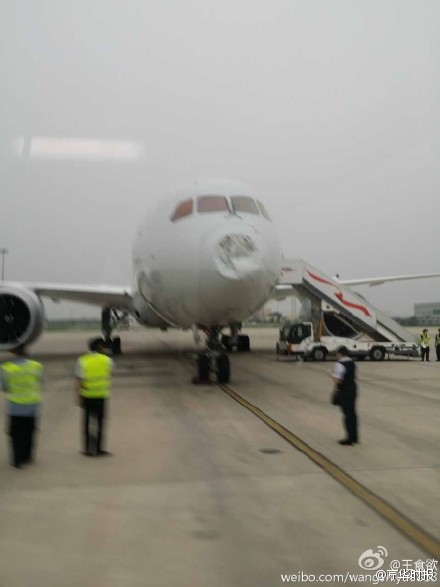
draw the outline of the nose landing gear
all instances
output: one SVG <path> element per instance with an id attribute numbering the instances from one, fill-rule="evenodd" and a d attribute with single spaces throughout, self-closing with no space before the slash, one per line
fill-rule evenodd
<path id="1" fill-rule="evenodd" d="M 220 340 L 220 328 L 212 327 L 206 330 L 207 340 L 206 338 L 207 350 L 199 353 L 197 357 L 196 368 L 196 375 L 193 379 L 193 383 L 198 384 L 204 384 L 211 383 L 210 374 L 214 372 L 218 383 L 228 383 L 230 379 L 230 363 L 228 355 L 224 352 Z"/>

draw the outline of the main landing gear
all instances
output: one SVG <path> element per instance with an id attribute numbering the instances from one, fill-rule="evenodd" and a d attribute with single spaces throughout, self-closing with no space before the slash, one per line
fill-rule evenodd
<path id="1" fill-rule="evenodd" d="M 112 338 L 112 333 L 113 329 L 126 319 L 127 314 L 125 313 L 120 314 L 115 310 L 111 308 L 103 308 L 101 315 L 101 329 L 106 346 L 114 356 L 122 353 L 121 346 L 121 338 L 118 336 Z"/>
<path id="2" fill-rule="evenodd" d="M 249 336 L 245 335 L 222 335 L 222 344 L 227 351 L 230 352 L 234 350 L 238 352 L 246 352 L 250 351 L 250 341 Z"/>
<path id="3" fill-rule="evenodd" d="M 200 352 L 197 356 L 196 371 L 196 375 L 193 379 L 193 383 L 198 384 L 211 383 L 210 375 L 214 373 L 218 383 L 224 384 L 229 382 L 230 378 L 230 363 L 228 355 L 224 352 L 220 338 L 220 328 L 210 328 L 206 331 L 207 339 L 207 350 Z"/>
<path id="4" fill-rule="evenodd" d="M 241 352 L 250 352 L 250 341 L 249 336 L 239 334 L 241 329 L 242 325 L 241 323 L 233 323 L 229 325 L 231 335 L 222 335 L 221 341 L 222 345 L 226 350 L 228 352 L 234 351 Z"/>

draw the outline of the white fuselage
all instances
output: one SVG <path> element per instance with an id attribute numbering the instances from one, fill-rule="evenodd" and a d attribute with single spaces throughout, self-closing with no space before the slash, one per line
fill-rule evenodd
<path id="1" fill-rule="evenodd" d="M 262 306 L 275 286 L 280 272 L 281 254 L 275 229 L 261 203 L 246 192 L 241 184 L 210 181 L 179 192 L 172 199 L 165 202 L 140 227 L 133 247 L 134 305 L 138 319 L 145 324 L 164 326 L 168 324 L 185 328 L 193 325 L 206 326 L 222 326 L 241 321 Z M 226 201 L 227 209 L 202 210 L 201 207 L 224 206 Z M 182 202 L 185 213 L 181 216 L 175 214 Z M 251 212 L 243 211 L 240 207 L 251 207 Z"/>

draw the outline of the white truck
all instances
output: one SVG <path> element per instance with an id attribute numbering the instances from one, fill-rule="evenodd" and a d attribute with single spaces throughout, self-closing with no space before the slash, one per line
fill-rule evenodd
<path id="1" fill-rule="evenodd" d="M 276 345 L 277 360 L 279 355 L 299 356 L 306 360 L 324 361 L 329 355 L 335 355 L 337 348 L 343 345 L 347 348 L 349 356 L 362 361 L 367 357 L 374 361 L 384 360 L 385 356 L 396 355 L 410 357 L 420 357 L 420 346 L 414 342 L 395 342 L 371 340 L 365 335 L 361 338 L 319 335 L 320 328 L 319 323 L 315 328 L 312 322 L 285 322 L 280 328 L 279 340 Z"/>

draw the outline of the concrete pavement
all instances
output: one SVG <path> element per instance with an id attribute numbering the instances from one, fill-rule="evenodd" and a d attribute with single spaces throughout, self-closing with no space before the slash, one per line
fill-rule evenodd
<path id="1" fill-rule="evenodd" d="M 74 405 L 73 369 L 76 356 L 84 351 L 87 333 L 47 333 L 34 349 L 46 368 L 45 398 L 36 464 L 18 472 L 7 465 L 6 438 L 0 444 L 0 587 L 146 586 L 273 586 L 282 584 L 281 574 L 306 573 L 367 573 L 357 565 L 359 556 L 367 549 L 386 546 L 390 559 L 425 560 L 429 557 L 325 473 L 215 386 L 193 386 L 190 382 L 193 372 L 185 354 L 195 348 L 189 333 L 142 332 L 123 333 L 125 355 L 117 358 L 108 434 L 108 447 L 115 455 L 110 458 L 85 458 L 79 454 L 79 409 Z M 438 533 L 438 490 L 439 484 L 438 429 L 439 402 L 437 393 L 440 365 L 401 361 L 360 364 L 361 446 L 341 447 L 334 441 L 342 436 L 339 411 L 328 403 L 331 383 L 326 373 L 332 363 L 276 363 L 274 351 L 277 330 L 250 331 L 254 352 L 232 356 L 232 387 L 396 506 L 432 533 Z"/>

